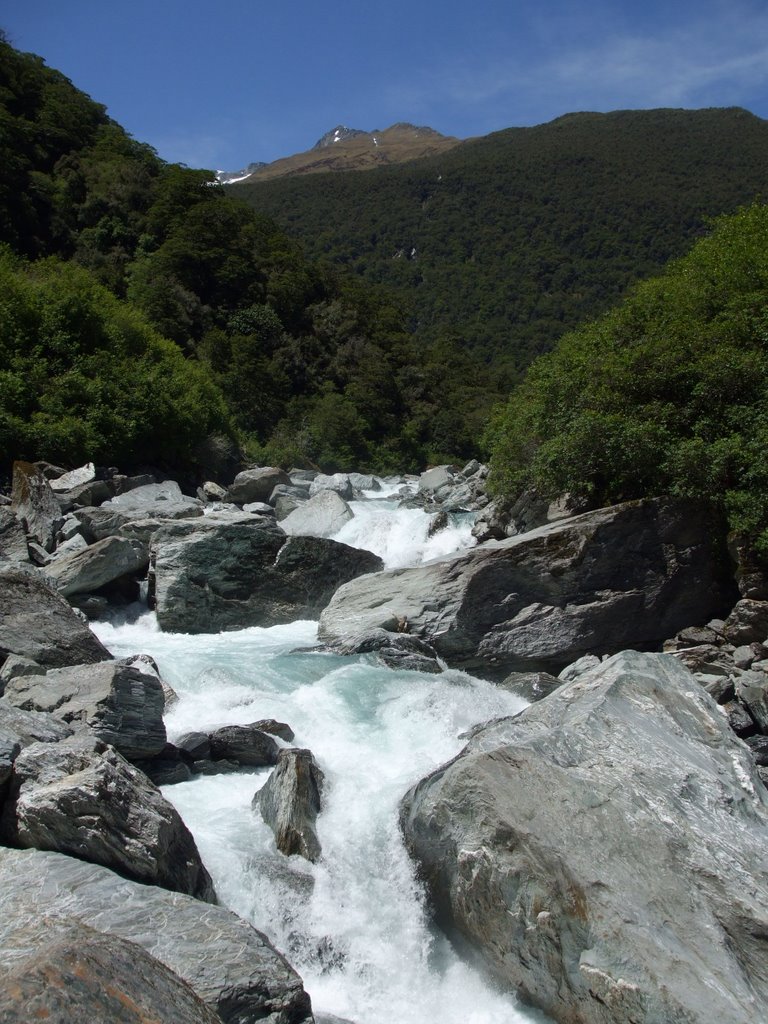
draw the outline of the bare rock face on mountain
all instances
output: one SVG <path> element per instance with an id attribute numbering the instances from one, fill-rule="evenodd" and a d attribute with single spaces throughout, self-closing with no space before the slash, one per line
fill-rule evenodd
<path id="1" fill-rule="evenodd" d="M 723 714 L 687 671 L 670 656 L 623 652 L 565 685 L 515 718 L 500 720 L 477 732 L 461 755 L 410 790 L 401 806 L 401 826 L 429 888 L 440 921 L 474 943 L 496 976 L 563 1024 L 748 1024 L 768 1018 L 768 799 L 746 747 L 732 733 Z"/>
<path id="2" fill-rule="evenodd" d="M 75 921 L 63 919 L 55 922 L 44 920 L 13 932 L 6 941 L 5 952 L 8 961 L 0 969 L 0 1018 L 6 1024 L 27 1024 L 31 1021 L 65 1022 L 69 1024 L 149 1024 L 222 1024 L 220 1017 L 200 999 L 186 983 L 137 944 L 114 936 L 108 936 Z"/>
<path id="3" fill-rule="evenodd" d="M 174 890 L 214 903 L 216 899 L 211 880 L 202 863 L 194 839 L 177 812 L 147 778 L 110 747 L 93 737 L 80 736 L 58 742 L 30 745 L 16 757 L 11 791 L 0 820 L 0 834 L 11 845 L 66 853 L 112 869 L 136 880 Z"/>
<path id="4" fill-rule="evenodd" d="M 511 671 L 557 671 L 586 653 L 611 653 L 623 647 L 658 645 L 682 626 L 705 621 L 731 607 L 735 596 L 725 552 L 717 549 L 717 531 L 701 508 L 659 499 L 631 502 L 585 514 L 415 568 L 399 569 L 357 579 L 341 587 L 320 617 L 320 639 L 333 645 L 378 628 L 393 630 L 406 621 L 410 632 L 429 643 L 449 664 L 501 679 Z"/>
<path id="5" fill-rule="evenodd" d="M 297 854 L 313 862 L 319 859 L 322 849 L 315 829 L 315 821 L 320 810 L 324 776 L 308 749 L 290 749 L 280 751 L 276 766 L 263 787 L 254 796 L 252 806 L 260 812 L 264 820 L 274 832 L 277 848 L 286 855 Z"/>
<path id="6" fill-rule="evenodd" d="M 52 667 L 98 662 L 109 659 L 110 655 L 70 606 L 40 575 L 31 570 L 9 568 L 0 571 L 0 660 L 11 653 L 32 659 L 42 665 Z"/>
<path id="7" fill-rule="evenodd" d="M 96 931 L 136 943 L 180 977 L 226 1024 L 263 1021 L 267 1024 L 311 1024 L 311 1003 L 298 975 L 263 935 L 228 910 L 201 902 L 189 896 L 123 879 L 109 870 L 56 853 L 0 849 L 0 946 L 8 957 L 13 935 L 37 928 L 41 916 L 53 921 L 71 918 Z"/>

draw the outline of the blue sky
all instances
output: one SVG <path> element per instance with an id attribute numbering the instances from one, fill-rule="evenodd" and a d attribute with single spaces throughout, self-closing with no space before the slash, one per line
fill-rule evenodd
<path id="1" fill-rule="evenodd" d="M 768 3 L 764 0 L 516 0 L 389 0 L 383 3 L 366 0 L 232 0 L 218 4 L 196 0 L 22 0 L 0 13 L 0 22 L 17 48 L 37 53 L 100 103 L 136 138 L 155 147 L 163 159 L 235 171 L 252 160 L 270 160 L 309 148 L 323 133 L 340 123 L 368 130 L 407 120 L 464 138 L 510 127 L 541 123 L 570 111 L 656 107 L 741 106 L 768 118 Z"/>

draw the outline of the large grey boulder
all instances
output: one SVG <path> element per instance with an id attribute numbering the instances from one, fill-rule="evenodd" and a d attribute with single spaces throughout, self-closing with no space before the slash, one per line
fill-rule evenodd
<path id="1" fill-rule="evenodd" d="M 22 523 L 28 535 L 49 552 L 54 548 L 54 539 L 62 521 L 62 513 L 61 508 L 43 472 L 32 464 L 25 462 L 15 462 L 13 468 L 13 476 L 11 509 Z"/>
<path id="2" fill-rule="evenodd" d="M 281 520 L 280 525 L 286 534 L 300 536 L 330 537 L 341 529 L 344 524 L 353 518 L 353 513 L 346 501 L 335 490 L 323 489 L 297 507 Z"/>
<path id="3" fill-rule="evenodd" d="M 320 857 L 321 847 L 315 828 L 316 817 L 320 810 L 324 776 L 314 759 L 309 749 L 293 749 L 280 751 L 276 766 L 263 787 L 255 794 L 252 804 L 275 834 L 276 847 L 286 855 L 297 854 L 314 863 Z"/>
<path id="4" fill-rule="evenodd" d="M 233 515 L 208 515 L 203 521 L 165 525 L 153 538 L 154 586 L 156 613 L 162 630 L 193 633 L 286 623 L 299 618 L 315 618 L 338 586 L 359 574 L 378 570 L 382 564 L 376 556 L 326 539 L 299 537 L 288 538 L 273 521 L 240 513 Z"/>
<path id="5" fill-rule="evenodd" d="M 197 499 L 186 497 L 182 494 L 180 487 L 175 481 L 169 480 L 161 483 L 150 483 L 137 487 L 116 495 L 101 505 L 107 509 L 138 510 L 151 514 L 158 510 L 158 506 L 180 502 L 187 502 L 193 505 L 201 505 Z"/>
<path id="6" fill-rule="evenodd" d="M 279 485 L 291 485 L 290 477 L 281 469 L 274 467 L 260 467 L 240 472 L 229 487 L 226 494 L 226 501 L 242 505 L 251 502 L 268 502 L 273 490 Z"/>
<path id="7" fill-rule="evenodd" d="M 501 720 L 478 732 L 459 756 L 414 787 L 402 802 L 401 824 L 443 925 L 455 928 L 476 947 L 497 977 L 563 1024 L 750 1024 L 768 1017 L 768 797 L 746 747 L 732 734 L 722 713 L 693 678 L 672 656 L 624 652 L 562 687 L 515 718 Z"/>
<path id="8" fill-rule="evenodd" d="M 253 724 L 225 726 L 207 735 L 211 761 L 223 760 L 232 761 L 240 765 L 255 767 L 266 767 L 277 763 L 279 748 L 273 737 Z"/>
<path id="9" fill-rule="evenodd" d="M 137 536 L 145 538 L 169 520 L 198 518 L 204 514 L 202 502 L 195 504 L 186 499 L 178 501 L 170 500 L 141 506 L 137 508 L 123 508 L 106 506 L 81 508 L 72 514 L 79 520 L 84 534 L 90 543 L 114 536 Z"/>
<path id="10" fill-rule="evenodd" d="M 7 843 L 19 847 L 58 851 L 110 868 L 127 877 L 180 892 L 214 903 L 216 899 L 211 879 L 202 863 L 193 838 L 177 812 L 143 773 L 131 766 L 117 751 L 95 738 L 78 736 L 52 744 L 37 743 L 26 747 L 16 758 L 11 789 L 0 820 L 0 834 Z"/>
<path id="11" fill-rule="evenodd" d="M 65 596 L 94 591 L 126 575 L 145 575 L 149 562 L 148 545 L 139 539 L 113 536 L 99 541 L 71 555 L 57 559 L 46 568 L 47 575 L 54 580 L 60 592 Z"/>
<path id="12" fill-rule="evenodd" d="M 68 604 L 41 575 L 32 570 L 9 568 L 0 571 L 0 659 L 11 653 L 29 658 L 47 667 L 71 665 L 103 661 L 110 658 L 109 653 Z"/>
<path id="13" fill-rule="evenodd" d="M 313 497 L 324 491 L 331 491 L 337 493 L 342 499 L 351 500 L 354 496 L 354 489 L 349 476 L 343 473 L 337 473 L 335 474 L 316 474 L 312 480 L 309 487 L 309 496 Z"/>
<path id="14" fill-rule="evenodd" d="M 30 676 L 16 677 L 7 683 L 4 697 L 6 701 L 25 710 L 47 712 L 77 728 L 85 727 L 104 742 L 112 745 L 128 760 L 150 758 L 160 753 L 167 741 L 165 726 L 162 718 L 165 700 L 162 683 L 158 675 L 148 663 L 129 658 L 101 663 L 50 670 L 45 676 Z"/>
<path id="15" fill-rule="evenodd" d="M 197 995 L 227 1024 L 263 1021 L 267 1024 L 311 1024 L 311 1003 L 297 974 L 261 933 L 227 910 L 201 902 L 189 896 L 126 880 L 106 869 L 56 853 L 0 849 L 0 948 L 9 951 L 10 937 L 21 929 L 34 928 L 43 915 L 52 923 L 70 917 L 99 932 L 135 942 L 191 986 Z"/>
<path id="16" fill-rule="evenodd" d="M 96 478 L 96 469 L 92 462 L 72 470 L 66 472 L 60 476 L 50 480 L 50 487 L 55 492 L 64 492 L 88 483 L 93 482 Z"/>
<path id="17" fill-rule="evenodd" d="M 658 499 L 632 502 L 589 513 L 414 568 L 398 569 L 356 579 L 340 588 L 320 617 L 320 639 L 333 644 L 376 628 L 393 629 L 406 620 L 410 632 L 429 642 L 449 664 L 499 678 L 513 671 L 558 671 L 586 653 L 608 654 L 626 646 L 658 645 L 682 626 L 706 621 L 731 606 L 734 596 L 724 552 L 718 551 L 716 526 L 700 508 Z"/>
<path id="18" fill-rule="evenodd" d="M 105 935 L 73 920 L 60 919 L 54 922 L 42 919 L 21 927 L 7 937 L 0 972 L 0 1019 L 6 1024 L 28 1024 L 32 1021 L 48 1021 L 54 1024 L 150 1024 L 222 1024 L 220 1017 L 198 997 L 186 983 L 138 945 L 115 936 Z"/>

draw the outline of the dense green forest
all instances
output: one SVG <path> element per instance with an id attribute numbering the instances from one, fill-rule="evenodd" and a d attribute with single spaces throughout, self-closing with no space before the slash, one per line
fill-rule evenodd
<path id="1" fill-rule="evenodd" d="M 364 278 L 397 290 L 410 312 L 412 325 L 424 338 L 451 337 L 493 366 L 503 385 L 513 380 L 535 355 L 549 349 L 562 333 L 614 305 L 632 282 L 659 271 L 668 259 L 682 255 L 706 230 L 709 219 L 768 193 L 768 123 L 740 108 L 691 111 L 672 109 L 569 114 L 539 127 L 510 129 L 467 142 L 444 154 L 392 168 L 288 178 L 229 187 L 302 241 L 308 252 L 352 268 Z"/>
<path id="2" fill-rule="evenodd" d="M 312 260 L 270 220 L 218 187 L 212 172 L 163 163 L 151 148 L 132 139 L 93 101 L 40 59 L 0 41 L 0 241 L 6 245 L 0 301 L 0 458 L 6 468 L 10 458 L 117 459 L 125 464 L 199 462 L 206 430 L 242 446 L 252 458 L 333 468 L 415 468 L 428 460 L 472 455 L 489 400 L 484 375 L 470 372 L 467 359 L 447 342 L 425 347 L 408 332 L 399 303 L 351 275 Z M 162 403 L 158 383 L 167 372 Z"/>
<path id="3" fill-rule="evenodd" d="M 537 129 L 511 130 L 399 168 L 264 183 L 245 202 L 217 184 L 212 172 L 165 163 L 39 57 L 20 53 L 0 38 L 0 474 L 17 458 L 118 463 L 126 470 L 147 464 L 195 475 L 214 472 L 217 458 L 242 452 L 255 461 L 336 469 L 405 470 L 491 451 L 495 487 L 506 495 L 531 485 L 551 494 L 565 489 L 595 504 L 662 491 L 716 499 L 735 528 L 759 537 L 768 552 L 768 476 L 762 456 L 768 439 L 768 213 L 759 203 L 720 219 L 711 234 L 707 217 L 754 200 L 764 187 L 768 157 L 767 124 L 743 111 L 661 111 L 569 116 Z M 650 277 L 670 255 L 680 255 L 697 236 L 701 240 L 661 276 Z M 566 327 L 603 314 L 569 334 Z"/>
<path id="4" fill-rule="evenodd" d="M 757 204 L 719 220 L 713 232 L 661 275 L 638 285 L 617 309 L 565 336 L 555 351 L 538 359 L 489 428 L 494 486 L 505 495 L 530 486 L 551 495 L 569 492 L 595 506 L 661 493 L 712 500 L 724 511 L 731 529 L 756 538 L 759 553 L 768 557 L 768 285 L 768 206 Z"/>

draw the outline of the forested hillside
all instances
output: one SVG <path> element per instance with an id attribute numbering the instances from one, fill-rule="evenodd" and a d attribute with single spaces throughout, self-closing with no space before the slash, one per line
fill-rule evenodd
<path id="1" fill-rule="evenodd" d="M 412 312 L 412 323 L 425 337 L 454 337 L 500 369 L 502 364 L 515 371 L 552 345 L 564 331 L 612 306 L 632 282 L 658 271 L 670 257 L 680 256 L 706 229 L 708 220 L 768 192 L 768 123 L 743 110 L 735 109 L 622 111 L 609 114 L 573 113 L 536 128 L 514 128 L 463 144 L 442 155 L 391 168 L 236 185 L 230 188 L 302 241 L 308 252 L 350 267 L 366 279 L 397 289 Z"/>
<path id="2" fill-rule="evenodd" d="M 731 529 L 756 539 L 758 552 L 768 558 L 768 465 L 765 454 L 768 443 L 768 205 L 756 204 L 718 221 L 715 231 L 659 276 L 640 284 L 616 310 L 564 337 L 555 351 L 537 360 L 488 431 L 495 488 L 511 496 L 533 486 L 546 494 L 569 492 L 595 506 L 661 493 L 712 501 L 721 508 Z"/>
<path id="3" fill-rule="evenodd" d="M 311 260 L 270 221 L 217 186 L 212 172 L 163 163 L 151 148 L 132 139 L 95 103 L 40 59 L 0 41 L 0 242 L 5 243 L 0 300 L 0 457 L 5 466 L 10 458 L 119 459 L 124 466 L 155 461 L 198 464 L 211 431 L 259 458 L 336 468 L 367 467 L 381 469 L 415 467 L 431 458 L 463 457 L 472 453 L 488 398 L 483 383 L 450 348 L 420 346 L 408 331 L 397 303 L 351 276 Z"/>

